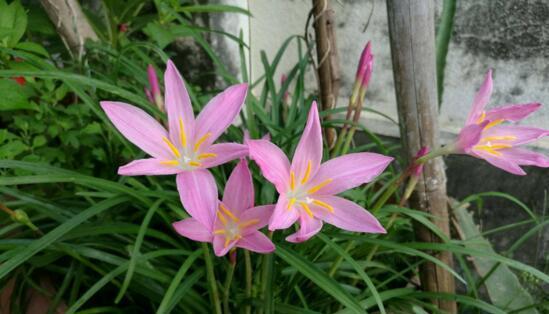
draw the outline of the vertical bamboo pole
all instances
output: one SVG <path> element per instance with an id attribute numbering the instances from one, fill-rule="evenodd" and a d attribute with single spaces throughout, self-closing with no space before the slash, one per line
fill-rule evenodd
<path id="1" fill-rule="evenodd" d="M 335 38 L 335 33 L 333 29 L 334 25 L 334 18 L 333 13 L 330 8 L 328 0 L 312 0 L 313 8 L 314 24 L 317 53 L 317 68 L 319 81 L 320 85 L 321 103 L 323 110 L 331 109 L 335 107 L 337 97 L 339 88 L 339 70 L 337 58 L 337 50 Z M 326 127 L 325 132 L 326 139 L 329 147 L 332 147 L 335 141 L 335 129 Z M 328 115 L 325 119 L 331 119 Z"/>
<path id="2" fill-rule="evenodd" d="M 409 161 L 422 146 L 433 148 L 438 146 L 438 117 L 434 23 L 434 9 L 432 0 L 387 0 L 390 39 L 396 96 L 399 114 L 401 136 L 404 141 L 404 151 Z M 442 158 L 436 158 L 425 165 L 423 176 L 418 183 L 415 194 L 411 200 L 412 206 L 436 216 L 433 221 L 445 234 L 449 236 L 449 226 L 446 190 L 446 179 Z M 454 279 L 451 274 L 432 263 L 424 263 L 420 269 L 422 286 L 425 291 L 454 293 Z M 440 242 L 439 238 L 423 226 L 415 225 L 415 232 L 417 239 L 424 242 Z M 449 301 L 433 301 L 440 309 L 450 313 L 456 313 L 456 303 Z M 452 266 L 452 255 L 448 252 L 432 254 L 445 263 Z"/>

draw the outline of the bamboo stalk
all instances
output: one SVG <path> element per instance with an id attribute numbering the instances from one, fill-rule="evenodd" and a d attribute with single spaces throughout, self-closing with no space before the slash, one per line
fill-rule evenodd
<path id="1" fill-rule="evenodd" d="M 407 159 L 410 163 L 420 147 L 427 146 L 433 148 L 438 146 L 439 129 L 437 121 L 438 113 L 435 56 L 434 11 L 433 1 L 387 0 L 390 39 L 395 86 L 401 132 Z M 433 222 L 449 237 L 449 225 L 446 189 L 446 178 L 442 158 L 436 158 L 425 163 L 424 171 L 410 200 L 412 206 L 436 216 Z M 432 263 L 423 263 L 420 269 L 421 282 L 424 291 L 454 293 L 455 289 L 454 279 L 451 274 Z M 424 242 L 440 242 L 440 239 L 426 228 L 418 224 L 414 226 L 417 239 Z M 432 300 L 441 310 L 451 313 L 456 313 L 456 302 L 441 300 Z M 452 266 L 452 257 L 449 252 L 431 253 L 448 265 Z"/>

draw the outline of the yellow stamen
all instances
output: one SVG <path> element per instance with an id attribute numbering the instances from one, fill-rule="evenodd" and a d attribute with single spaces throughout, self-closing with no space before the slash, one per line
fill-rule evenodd
<path id="1" fill-rule="evenodd" d="M 313 194 L 321 189 L 334 180 L 332 179 L 328 179 L 308 190 L 308 194 Z"/>
<path id="2" fill-rule="evenodd" d="M 484 110 L 481 115 L 477 121 L 477 124 L 479 124 L 484 121 L 484 120 L 486 116 L 486 112 Z"/>
<path id="3" fill-rule="evenodd" d="M 239 219 L 230 211 L 222 204 L 220 204 L 219 207 L 223 212 L 224 213 L 234 221 L 237 222 L 239 222 Z"/>
<path id="4" fill-rule="evenodd" d="M 195 167 L 200 167 L 201 165 L 201 163 L 200 162 L 192 161 L 191 161 L 187 163 L 190 164 L 188 165 Z"/>
<path id="5" fill-rule="evenodd" d="M 204 135 L 195 143 L 194 148 L 194 152 L 197 152 L 199 149 L 201 145 L 205 141 L 211 136 L 211 133 L 209 132 Z"/>
<path id="6" fill-rule="evenodd" d="M 308 181 L 310 175 L 311 169 L 311 161 L 309 160 L 307 164 L 307 166 L 305 174 L 303 178 L 302 179 L 301 183 L 304 184 Z"/>
<path id="7" fill-rule="evenodd" d="M 303 202 L 299 202 L 302 207 L 311 218 L 313 218 L 313 214 L 307 203 Z"/>
<path id="8" fill-rule="evenodd" d="M 182 157 L 179 151 L 168 138 L 164 137 L 163 136 L 163 141 L 167 144 L 174 155 L 178 158 Z"/>
<path id="9" fill-rule="evenodd" d="M 475 148 L 480 149 L 490 149 L 494 150 L 507 148 L 511 148 L 512 146 L 513 145 L 503 144 L 496 144 L 494 145 L 476 145 Z"/>
<path id="10" fill-rule="evenodd" d="M 204 154 L 200 154 L 198 157 L 199 160 L 210 158 L 217 157 L 217 154 L 213 153 L 202 153 Z"/>
<path id="11" fill-rule="evenodd" d="M 491 137 L 486 137 L 481 139 L 480 142 L 484 142 L 499 141 L 499 140 L 504 141 L 512 141 L 517 139 L 517 137 L 515 136 L 489 136 Z"/>
<path id="12" fill-rule="evenodd" d="M 499 119 L 495 120 L 491 122 L 484 127 L 484 130 L 487 130 L 502 123 L 503 121 L 504 123 L 504 119 Z"/>
<path id="13" fill-rule="evenodd" d="M 291 210 L 291 209 L 295 203 L 296 202 L 296 198 L 291 198 L 288 203 L 288 205 L 287 209 L 290 210 Z"/>
<path id="14" fill-rule="evenodd" d="M 250 220 L 249 220 L 239 224 L 240 229 L 241 228 L 245 228 L 253 225 L 259 223 L 259 219 L 252 219 Z"/>
<path id="15" fill-rule="evenodd" d="M 290 189 L 293 190 L 295 189 L 295 175 L 293 171 L 290 171 Z"/>
<path id="16" fill-rule="evenodd" d="M 227 248 L 231 240 L 228 238 L 225 239 L 224 248 Z"/>
<path id="17" fill-rule="evenodd" d="M 167 161 L 160 161 L 160 164 L 165 165 L 171 166 L 175 166 L 179 165 L 179 161 L 175 160 L 169 160 Z"/>
<path id="18" fill-rule="evenodd" d="M 227 220 L 226 219 L 220 211 L 219 212 L 218 210 L 217 215 L 219 219 L 222 223 L 224 225 L 228 224 L 227 223 Z"/>
<path id="19" fill-rule="evenodd" d="M 326 203 L 315 199 L 311 202 L 316 205 L 324 208 L 328 210 L 328 211 L 333 213 L 334 212 L 334 208 L 330 205 Z"/>
<path id="20" fill-rule="evenodd" d="M 180 137 L 181 143 L 183 147 L 185 147 L 187 146 L 187 142 L 186 135 L 182 118 L 179 118 Z"/>
<path id="21" fill-rule="evenodd" d="M 214 230 L 214 234 L 218 235 L 223 234 L 225 234 L 226 233 L 224 229 L 217 229 L 219 230 Z"/>

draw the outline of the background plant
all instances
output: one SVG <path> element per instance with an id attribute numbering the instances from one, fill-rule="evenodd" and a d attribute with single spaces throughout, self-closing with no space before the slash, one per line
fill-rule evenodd
<path id="1" fill-rule="evenodd" d="M 154 177 L 130 178 L 115 175 L 118 166 L 138 156 L 138 150 L 126 142 L 106 120 L 97 103 L 102 99 L 119 99 L 139 106 L 160 119 L 166 119 L 145 97 L 146 67 L 150 62 L 160 71 L 173 50 L 171 46 L 178 36 L 188 36 L 199 44 L 227 85 L 237 82 L 205 40 L 209 30 L 192 23 L 196 12 L 234 11 L 247 14 L 235 8 L 206 5 L 181 5 L 176 1 L 130 1 L 132 5 L 118 6 L 106 1 L 94 22 L 101 41 L 88 47 L 88 53 L 80 60 L 72 59 L 54 33 L 32 23 L 47 24 L 45 19 L 27 19 L 27 32 L 20 31 L 24 14 L 44 17 L 38 7 L 27 6 L 0 12 L 15 12 L 19 39 L 12 46 L 12 35 L 2 35 L 1 62 L 0 87 L 4 84 L 2 108 L 0 200 L 8 209 L 23 210 L 38 229 L 34 231 L 12 218 L 7 209 L 1 217 L 0 276 L 5 292 L 11 289 L 12 313 L 24 312 L 34 290 L 48 297 L 50 310 L 65 305 L 68 313 L 168 313 L 212 313 L 212 287 L 206 283 L 206 263 L 212 263 L 218 280 L 216 286 L 220 294 L 227 295 L 227 307 L 234 312 L 292 313 L 380 311 L 410 313 L 439 312 L 429 302 L 430 298 L 456 299 L 465 311 L 497 313 L 510 312 L 507 304 L 496 304 L 491 297 L 484 294 L 496 269 L 507 266 L 538 286 L 549 281 L 546 273 L 511 259 L 513 251 L 547 224 L 547 218 L 535 215 L 530 208 L 514 198 L 497 194 L 473 195 L 455 205 L 478 204 L 486 197 L 506 197 L 529 215 L 529 219 L 458 240 L 443 239 L 442 244 L 413 242 L 412 223 L 423 224 L 437 234 L 441 234 L 423 212 L 394 205 L 402 195 L 397 191 L 386 203 L 381 197 L 396 179 L 401 163 L 397 163 L 375 182 L 348 192 L 344 196 L 371 210 L 390 231 L 384 236 L 345 233 L 326 225 L 320 235 L 303 244 L 293 245 L 282 241 L 291 231 L 275 233 L 276 254 L 263 256 L 238 252 L 233 284 L 226 288 L 223 281 L 230 266 L 228 259 L 205 258 L 203 252 L 209 248 L 181 238 L 172 230 L 171 223 L 187 216 L 180 204 L 172 178 Z M 241 125 L 231 127 L 223 137 L 224 141 L 241 142 L 246 128 L 253 139 L 267 133 L 289 155 L 295 148 L 306 119 L 307 110 L 314 96 L 307 94 L 304 87 L 305 73 L 310 66 L 305 41 L 299 37 L 290 37 L 271 61 L 262 53 L 265 76 L 250 84 L 260 90 L 257 96 L 249 95 Z M 465 285 L 459 295 L 429 294 L 418 289 L 417 266 L 427 261 L 439 262 L 428 253 L 447 249 L 455 254 L 462 270 L 454 275 Z M 531 225 L 531 230 L 513 244 L 504 255 L 473 246 L 483 236 L 506 231 L 521 225 Z M 350 151 L 372 151 L 399 157 L 397 143 L 377 137 L 360 124 L 353 123 L 369 137 L 363 145 L 350 147 Z M 290 42 L 296 42 L 300 59 L 278 89 L 273 75 Z M 257 205 L 275 202 L 275 188 L 260 179 L 258 168 L 252 168 L 255 180 Z M 188 87 L 196 113 L 217 90 L 191 83 Z M 213 170 L 217 180 L 222 186 L 233 167 L 234 163 Z M 472 262 L 479 258 L 490 261 L 494 270 L 478 274 Z M 532 305 L 524 305 L 530 310 L 544 307 L 543 295 Z M 341 127 L 345 120 L 329 120 L 324 126 Z M 246 63 L 242 60 L 243 81 L 248 81 Z M 23 77 L 26 83 L 22 87 L 12 78 Z M 121 33 L 122 24 L 127 24 L 128 30 Z M 241 44 L 242 57 L 247 47 Z M 323 114 L 346 110 L 338 109 Z"/>

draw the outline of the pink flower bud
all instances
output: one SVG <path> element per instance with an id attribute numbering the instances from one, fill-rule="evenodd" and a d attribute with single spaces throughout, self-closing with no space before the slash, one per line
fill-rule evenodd
<path id="1" fill-rule="evenodd" d="M 367 86 L 371 77 L 373 64 L 373 56 L 371 52 L 371 44 L 372 43 L 368 42 L 365 47 L 362 53 L 357 70 L 356 76 L 356 80 L 360 82 L 363 88 Z"/>
<path id="2" fill-rule="evenodd" d="M 428 154 L 429 152 L 429 148 L 425 146 L 424 145 L 417 153 L 413 159 L 413 163 L 410 169 L 410 172 L 411 176 L 415 177 L 419 177 L 422 173 L 424 165 L 423 163 L 417 164 L 416 162 L 419 158 L 424 156 Z"/>
<path id="3" fill-rule="evenodd" d="M 153 66 L 149 64 L 147 68 L 147 72 L 150 88 L 150 90 L 146 89 L 145 88 L 145 92 L 150 101 L 156 104 L 158 108 L 162 111 L 164 110 L 164 103 L 162 95 L 160 89 L 157 75 L 155 70 Z"/>

